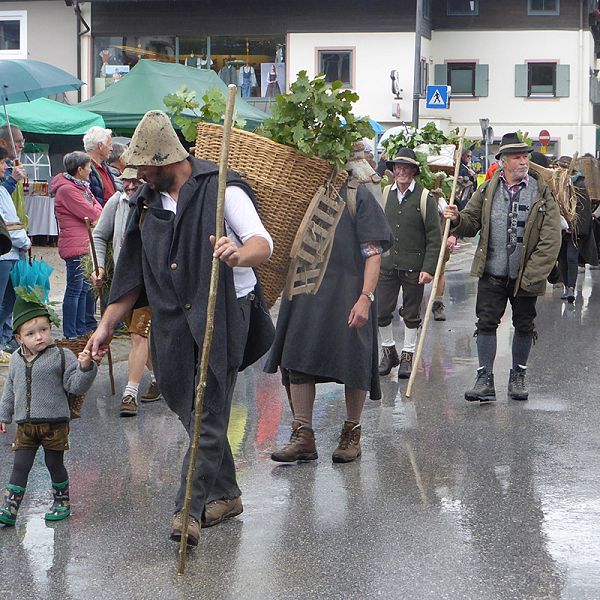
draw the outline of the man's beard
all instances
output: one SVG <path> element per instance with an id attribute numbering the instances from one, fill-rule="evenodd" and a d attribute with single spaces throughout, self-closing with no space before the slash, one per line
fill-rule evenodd
<path id="1" fill-rule="evenodd" d="M 160 172 L 157 176 L 155 182 L 152 184 L 150 184 L 150 187 L 157 191 L 162 192 L 168 192 L 172 188 L 175 183 L 175 175 L 171 173 L 164 172 Z"/>

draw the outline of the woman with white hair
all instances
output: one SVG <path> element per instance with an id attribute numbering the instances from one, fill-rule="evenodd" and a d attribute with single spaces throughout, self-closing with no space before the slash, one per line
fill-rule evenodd
<path id="1" fill-rule="evenodd" d="M 90 188 L 95 197 L 103 207 L 108 199 L 116 193 L 116 182 L 109 168 L 108 159 L 111 154 L 113 148 L 112 141 L 112 130 L 97 126 L 93 126 L 86 133 L 83 138 L 83 142 L 85 151 L 92 159 L 92 171 L 89 178 Z"/>

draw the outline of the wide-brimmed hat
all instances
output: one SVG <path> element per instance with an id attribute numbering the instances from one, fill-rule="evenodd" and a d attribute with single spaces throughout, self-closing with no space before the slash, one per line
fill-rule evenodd
<path id="1" fill-rule="evenodd" d="M 23 324 L 32 319 L 43 316 L 50 317 L 47 307 L 42 304 L 25 300 L 19 296 L 16 297 L 13 309 L 13 331 L 16 333 Z"/>
<path id="2" fill-rule="evenodd" d="M 123 155 L 123 159 L 127 167 L 158 166 L 165 166 L 177 163 L 188 158 L 189 154 L 180 142 L 168 116 L 163 111 L 153 110 L 146 113 L 136 128 L 129 146 Z"/>
<path id="3" fill-rule="evenodd" d="M 495 157 L 498 161 L 500 159 L 502 154 L 519 153 L 526 152 L 530 153 L 534 150 L 527 143 L 521 140 L 516 132 L 503 135 L 500 147 Z"/>
<path id="4" fill-rule="evenodd" d="M 389 170 L 393 171 L 393 166 L 396 164 L 405 164 L 417 167 L 416 168 L 416 175 L 420 174 L 420 165 L 415 153 L 412 149 L 406 148 L 400 148 L 396 154 L 396 156 L 390 160 L 386 161 L 386 166 Z"/>
<path id="5" fill-rule="evenodd" d="M 121 180 L 135 180 L 139 179 L 137 171 L 137 168 L 127 167 L 126 167 L 121 174 L 119 178 Z"/>

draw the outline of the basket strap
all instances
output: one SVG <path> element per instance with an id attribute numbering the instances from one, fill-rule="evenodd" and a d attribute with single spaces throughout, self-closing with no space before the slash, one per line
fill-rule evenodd
<path id="1" fill-rule="evenodd" d="M 357 209 L 357 192 L 359 181 L 355 178 L 353 178 L 348 181 L 347 186 L 346 203 L 351 217 L 353 221 L 355 221 Z"/>
<path id="2" fill-rule="evenodd" d="M 58 346 L 61 358 L 61 369 L 62 377 L 64 380 L 64 376 L 66 367 L 66 361 L 64 352 L 64 348 L 62 346 Z M 68 392 L 64 391 L 68 399 L 69 395 Z"/>
<path id="3" fill-rule="evenodd" d="M 423 188 L 423 190 L 420 199 L 420 210 L 424 226 L 426 224 L 427 210 L 427 202 L 428 196 L 430 192 L 427 188 Z"/>

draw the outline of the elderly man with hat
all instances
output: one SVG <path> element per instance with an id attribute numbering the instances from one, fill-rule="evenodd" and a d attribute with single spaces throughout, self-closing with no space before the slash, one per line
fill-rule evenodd
<path id="1" fill-rule="evenodd" d="M 137 169 L 126 167 L 120 177 L 123 192 L 118 191 L 109 199 L 104 208 L 93 233 L 98 263 L 98 275 L 92 272 L 92 282 L 94 286 L 100 288 L 104 286 L 106 281 L 106 267 L 108 246 L 112 243 L 113 263 L 117 263 L 125 233 L 127 221 L 131 207 L 130 202 L 142 183 L 137 174 Z M 139 386 L 145 366 L 150 370 L 151 380 L 149 389 L 141 397 L 141 402 L 152 402 L 160 399 L 161 395 L 156 382 L 149 353 L 149 338 L 152 312 L 149 307 L 145 306 L 134 310 L 125 317 L 131 340 L 131 348 L 128 360 L 128 380 L 122 395 L 120 411 L 120 417 L 133 417 L 137 415 Z"/>
<path id="2" fill-rule="evenodd" d="M 201 527 L 210 527 L 243 511 L 233 457 L 227 438 L 232 395 L 238 371 L 255 361 L 272 343 L 273 325 L 261 305 L 262 293 L 253 269 L 270 257 L 273 242 L 258 217 L 251 188 L 237 175 L 229 173 L 225 199 L 226 236 L 215 240 L 218 165 L 191 157 L 182 145 L 165 113 L 155 110 L 147 113 L 137 127 L 125 157 L 128 166 L 137 168 L 139 177 L 146 182 L 135 195 L 111 289 L 109 304 L 96 332 L 88 344 L 95 356 L 104 356 L 115 326 L 130 309 L 148 305 L 153 310 L 151 347 L 158 385 L 169 407 L 175 412 L 190 435 L 193 427 L 197 365 L 203 342 L 211 267 L 213 255 L 221 260 L 212 345 L 204 404 L 198 457 L 192 489 L 188 544 L 198 544 Z M 190 449 L 184 460 L 170 538 L 178 541 L 181 537 L 183 505 Z M 249 326 L 253 330 L 252 344 L 246 344 Z M 258 348 L 254 343 L 258 339 L 264 341 Z"/>
<path id="3" fill-rule="evenodd" d="M 425 284 L 432 282 L 436 267 L 441 243 L 440 225 L 437 200 L 415 178 L 420 172 L 419 163 L 413 149 L 401 148 L 395 157 L 387 162 L 387 168 L 394 173 L 395 182 L 384 189 L 384 210 L 394 237 L 393 248 L 382 257 L 381 271 L 377 287 L 378 301 L 378 322 L 382 343 L 382 356 L 378 373 L 383 376 L 389 374 L 392 368 L 399 365 L 398 375 L 399 379 L 411 377 L 413 355 L 416 348 L 418 328 L 421 324 L 421 307 Z M 404 342 L 400 358 L 397 353 L 392 327 L 393 314 L 397 304 L 400 290 L 402 290 L 402 305 L 399 312 L 405 324 Z"/>
<path id="4" fill-rule="evenodd" d="M 526 382 L 527 363 L 531 347 L 536 337 L 535 326 L 537 296 L 544 295 L 546 280 L 554 265 L 561 245 L 561 229 L 558 205 L 542 177 L 529 168 L 529 155 L 531 148 L 514 133 L 504 135 L 496 157 L 500 162 L 500 167 L 489 181 L 485 182 L 473 195 L 465 208 L 459 213 L 456 205 L 444 208 L 444 216 L 450 219 L 456 235 L 470 237 L 481 234 L 470 274 L 479 278 L 476 304 L 477 324 L 476 334 L 479 366 L 474 387 L 464 394 L 467 401 L 489 402 L 496 399 L 493 370 L 497 344 L 496 331 L 509 301 L 512 308 L 512 321 L 515 330 L 512 345 L 512 365 L 508 385 L 508 396 L 515 400 L 528 400 L 528 390 Z"/>

